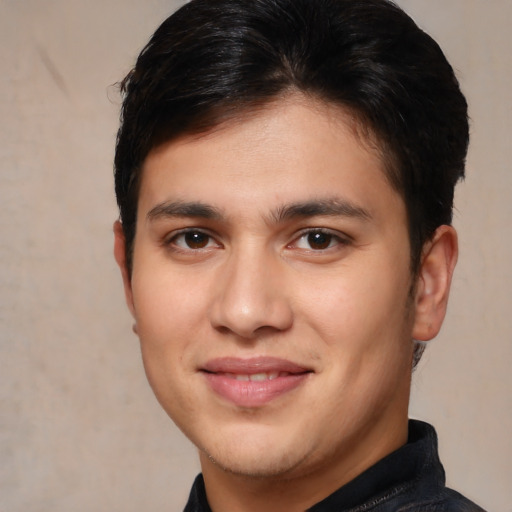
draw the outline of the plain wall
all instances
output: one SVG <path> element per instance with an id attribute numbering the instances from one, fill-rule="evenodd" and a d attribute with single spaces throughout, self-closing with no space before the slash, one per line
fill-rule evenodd
<path id="1" fill-rule="evenodd" d="M 112 161 L 120 98 L 112 84 L 123 77 L 153 30 L 180 2 L 157 0 L 0 0 L 0 236 L 0 512 L 181 511 L 198 466 L 195 452 L 157 404 L 144 377 L 138 346 L 124 302 L 121 281 L 112 257 L 112 221 L 117 217 L 113 192 Z M 440 336 L 428 349 L 414 379 L 411 415 L 436 424 L 449 483 L 491 511 L 512 512 L 512 403 L 511 399 L 512 313 L 512 171 L 511 33 L 512 3 L 508 0 L 403 0 L 399 3 L 441 44 L 456 70 L 471 107 L 472 135 L 466 182 L 458 187 L 455 223 L 460 235 L 461 254 L 454 281 L 448 318 Z"/>

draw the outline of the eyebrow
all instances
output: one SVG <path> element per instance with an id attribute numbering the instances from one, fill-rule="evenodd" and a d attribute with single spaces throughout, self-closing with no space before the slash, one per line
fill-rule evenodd
<path id="1" fill-rule="evenodd" d="M 291 220 L 295 218 L 304 218 L 318 216 L 341 216 L 345 217 L 358 218 L 362 220 L 370 220 L 372 217 L 369 211 L 345 199 L 337 198 L 330 198 L 326 199 L 311 200 L 286 204 L 277 208 L 269 216 L 270 222 L 277 224 Z M 169 201 L 158 204 L 149 211 L 146 216 L 149 221 L 165 218 L 186 217 L 193 217 L 212 220 L 222 220 L 225 216 L 221 209 L 205 203 L 199 202 Z"/>
<path id="2" fill-rule="evenodd" d="M 319 216 L 338 216 L 356 218 L 367 221 L 373 219 L 369 211 L 345 199 L 339 198 L 328 198 L 288 204 L 281 207 L 271 214 L 271 220 L 276 223 L 287 221 L 296 218 L 301 218 Z"/>
<path id="3" fill-rule="evenodd" d="M 195 217 L 205 219 L 219 219 L 223 217 L 221 210 L 213 206 L 204 203 L 198 202 L 169 201 L 157 205 L 148 212 L 146 218 L 151 221 L 162 218 L 185 217 Z"/>

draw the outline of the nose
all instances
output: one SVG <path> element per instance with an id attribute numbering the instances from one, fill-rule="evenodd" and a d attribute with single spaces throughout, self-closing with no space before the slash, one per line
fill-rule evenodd
<path id="1" fill-rule="evenodd" d="M 244 339 L 253 339 L 265 333 L 280 332 L 289 329 L 293 322 L 293 314 L 290 301 L 284 285 L 283 271 L 277 257 L 253 250 L 231 255 L 225 263 L 217 288 L 214 302 L 211 309 L 211 324 L 218 330 L 225 332 L 230 332 Z"/>

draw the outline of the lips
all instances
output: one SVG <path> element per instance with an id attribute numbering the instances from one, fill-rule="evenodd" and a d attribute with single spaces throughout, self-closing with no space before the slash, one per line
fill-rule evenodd
<path id="1" fill-rule="evenodd" d="M 312 373 L 311 369 L 305 368 L 290 361 L 276 358 L 261 357 L 252 359 L 222 358 L 211 360 L 201 369 L 210 387 L 217 395 L 239 407 L 251 408 L 260 407 L 282 396 L 300 386 Z"/>
<path id="2" fill-rule="evenodd" d="M 259 372 L 261 373 L 249 374 L 243 374 L 227 373 L 225 374 L 227 377 L 235 379 L 239 381 L 254 381 L 252 382 L 258 381 L 273 380 L 279 377 L 285 377 L 291 374 L 285 372 Z"/>

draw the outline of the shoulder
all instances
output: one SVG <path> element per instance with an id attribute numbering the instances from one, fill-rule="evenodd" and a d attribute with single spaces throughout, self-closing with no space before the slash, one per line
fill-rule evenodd
<path id="1" fill-rule="evenodd" d="M 482 508 L 456 491 L 445 487 L 440 494 L 430 497 L 425 497 L 398 509 L 397 512 L 482 512 L 486 512 Z"/>

